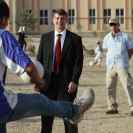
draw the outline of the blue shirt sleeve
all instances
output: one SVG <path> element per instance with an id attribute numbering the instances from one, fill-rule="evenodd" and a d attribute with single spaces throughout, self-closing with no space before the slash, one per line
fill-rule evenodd
<path id="1" fill-rule="evenodd" d="M 1 34 L 3 49 L 3 53 L 5 54 L 6 58 L 8 58 L 5 63 L 6 63 L 5 66 L 6 64 L 8 68 L 12 69 L 12 67 L 17 67 L 18 67 L 18 65 L 20 70 L 21 68 L 25 70 L 26 66 L 31 63 L 33 62 L 31 60 L 20 47 L 16 39 L 10 32 L 6 31 L 5 31 Z M 13 65 L 13 66 L 10 65 L 14 64 Z M 9 62 L 10 59 L 10 64 Z M 20 71 L 22 71 L 21 69 Z"/>

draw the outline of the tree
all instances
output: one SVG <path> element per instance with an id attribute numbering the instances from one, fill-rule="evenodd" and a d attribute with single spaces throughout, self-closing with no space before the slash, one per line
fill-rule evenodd
<path id="1" fill-rule="evenodd" d="M 79 33 L 81 33 L 81 28 L 82 28 L 80 23 L 79 21 L 77 28 Z"/>
<path id="2" fill-rule="evenodd" d="M 34 13 L 30 10 L 26 10 L 26 9 L 21 13 L 20 14 L 18 18 L 18 20 L 16 20 L 16 25 L 19 26 L 24 26 L 28 29 L 34 30 L 36 27 L 37 20 L 38 19 L 34 18 Z"/>
<path id="3" fill-rule="evenodd" d="M 24 8 L 23 12 L 20 13 L 18 17 L 18 20 L 16 20 L 16 25 L 20 27 L 21 26 L 25 26 L 27 30 L 29 29 L 34 30 L 36 27 L 37 20 L 38 19 L 34 18 L 34 14 L 35 14 L 33 11 L 28 9 L 29 5 L 28 4 L 28 0 L 25 0 L 25 10 Z"/>

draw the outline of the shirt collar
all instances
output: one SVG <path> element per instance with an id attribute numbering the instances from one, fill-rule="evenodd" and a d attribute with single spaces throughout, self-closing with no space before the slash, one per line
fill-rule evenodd
<path id="1" fill-rule="evenodd" d="M 57 34 L 62 34 L 60 35 L 65 36 L 66 34 L 66 29 L 63 30 L 63 31 L 59 33 L 56 31 L 55 32 L 55 36 L 59 35 Z"/>
<path id="2" fill-rule="evenodd" d="M 111 32 L 112 37 L 119 36 L 123 33 L 122 32 L 121 30 L 115 35 L 114 36 Z"/>

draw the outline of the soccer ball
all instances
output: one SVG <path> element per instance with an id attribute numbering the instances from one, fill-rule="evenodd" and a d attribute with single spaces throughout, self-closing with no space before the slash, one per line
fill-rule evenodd
<path id="1" fill-rule="evenodd" d="M 38 71 L 39 74 L 41 78 L 43 77 L 44 73 L 44 69 L 41 63 L 38 61 L 34 59 L 31 59 L 35 66 Z M 29 75 L 25 72 L 24 73 L 20 75 L 20 77 L 23 81 L 27 83 L 31 83 L 30 80 L 30 79 Z"/>
<path id="2" fill-rule="evenodd" d="M 90 61 L 90 66 L 94 66 L 94 62 L 92 61 Z"/>

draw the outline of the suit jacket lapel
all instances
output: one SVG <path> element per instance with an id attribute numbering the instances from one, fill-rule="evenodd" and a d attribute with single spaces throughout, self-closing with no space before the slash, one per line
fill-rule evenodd
<path id="1" fill-rule="evenodd" d="M 51 43 L 49 43 L 50 47 L 49 46 L 50 49 L 50 55 L 53 56 L 53 52 L 54 44 L 54 30 L 53 32 L 52 30 L 51 35 L 48 41 Z"/>
<path id="2" fill-rule="evenodd" d="M 67 30 L 66 29 L 66 34 L 63 47 L 61 55 L 61 60 L 62 60 L 65 54 L 65 52 L 66 52 L 68 47 L 69 47 L 71 40 L 71 35 L 69 31 Z"/>

